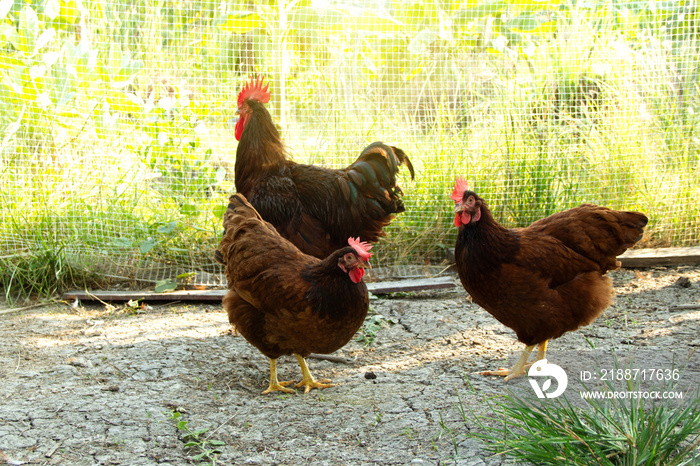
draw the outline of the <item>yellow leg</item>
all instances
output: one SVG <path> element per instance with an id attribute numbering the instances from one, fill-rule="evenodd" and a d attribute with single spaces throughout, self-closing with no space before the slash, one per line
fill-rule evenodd
<path id="1" fill-rule="evenodd" d="M 482 375 L 505 376 L 505 380 L 507 381 L 513 378 L 519 377 L 525 374 L 525 366 L 528 359 L 535 346 L 536 345 L 530 345 L 525 348 L 521 354 L 517 362 L 509 369 L 501 368 L 496 371 L 487 371 L 481 372 L 481 376 Z"/>
<path id="2" fill-rule="evenodd" d="M 536 361 L 538 361 L 546 358 L 546 352 L 548 340 L 545 340 L 545 341 L 539 344 L 538 345 L 538 352 L 537 354 Z M 531 363 L 526 363 L 524 367 L 526 371 L 530 369 L 530 367 L 535 363 L 533 362 L 529 362 Z"/>
<path id="3" fill-rule="evenodd" d="M 546 353 L 548 342 L 548 340 L 545 340 L 545 341 L 539 344 L 538 347 L 537 359 L 538 361 L 544 359 L 546 359 Z"/>
<path id="4" fill-rule="evenodd" d="M 288 393 L 295 393 L 295 390 L 290 389 L 283 386 L 293 383 L 292 381 L 279 382 L 277 376 L 276 359 L 269 359 L 270 363 L 270 380 L 269 387 L 261 394 L 267 394 L 274 391 L 280 391 Z"/>
<path id="5" fill-rule="evenodd" d="M 303 380 L 295 386 L 298 387 L 305 386 L 305 393 L 309 392 L 311 388 L 319 388 L 317 389 L 327 388 L 335 386 L 334 384 L 330 384 L 330 380 L 323 380 L 329 383 L 321 383 L 316 381 L 313 377 L 304 358 L 296 353 L 295 356 L 301 368 Z"/>

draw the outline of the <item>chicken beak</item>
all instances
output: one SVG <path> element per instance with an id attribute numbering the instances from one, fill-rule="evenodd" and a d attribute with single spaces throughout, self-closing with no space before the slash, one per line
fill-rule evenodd
<path id="1" fill-rule="evenodd" d="M 454 213 L 456 214 L 461 212 L 466 209 L 466 206 L 463 204 L 456 204 L 454 207 Z"/>
<path id="2" fill-rule="evenodd" d="M 360 260 L 358 263 L 358 266 L 361 267 L 372 269 L 372 268 L 371 264 L 367 261 Z"/>

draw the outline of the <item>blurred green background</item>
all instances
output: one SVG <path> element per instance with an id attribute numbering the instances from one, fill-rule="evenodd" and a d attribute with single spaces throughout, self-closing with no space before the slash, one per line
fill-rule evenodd
<path id="1" fill-rule="evenodd" d="M 646 212 L 651 220 L 641 247 L 694 246 L 700 242 L 700 181 L 698 124 L 700 120 L 698 3 L 694 1 L 383 1 L 209 2 L 74 0 L 0 1 L 0 273 L 6 298 L 52 293 L 71 286 L 113 286 L 126 280 L 134 286 L 167 289 L 189 282 L 215 283 L 220 270 L 211 257 L 220 237 L 221 213 L 233 188 L 235 101 L 241 86 L 251 75 L 262 74 L 270 81 L 270 110 L 295 161 L 339 168 L 349 165 L 369 142 L 380 140 L 404 148 L 418 171 L 414 182 L 404 170 L 400 179 L 408 209 L 388 228 L 388 237 L 377 246 L 373 264 L 380 267 L 412 266 L 413 274 L 430 273 L 445 263 L 445 249 L 455 244 L 449 193 L 456 175 L 465 176 L 505 226 L 523 226 L 548 214 L 586 202 Z"/>

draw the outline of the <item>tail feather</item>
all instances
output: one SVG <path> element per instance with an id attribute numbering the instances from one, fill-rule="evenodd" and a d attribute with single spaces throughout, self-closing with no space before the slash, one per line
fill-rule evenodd
<path id="1" fill-rule="evenodd" d="M 627 212 L 621 212 L 621 223 L 623 234 L 623 243 L 622 247 L 626 248 L 630 248 L 642 238 L 644 228 L 648 222 L 647 216 L 639 212 L 625 211 Z"/>
<path id="2" fill-rule="evenodd" d="M 375 171 L 376 170 L 375 166 L 367 162 L 359 160 L 352 165 L 352 170 L 348 171 L 348 174 L 352 181 L 357 184 L 365 184 L 378 185 L 378 180 Z"/>
<path id="3" fill-rule="evenodd" d="M 347 173 L 349 180 L 353 182 L 361 190 L 365 186 L 372 190 L 378 190 L 382 188 L 388 192 L 393 193 L 400 193 L 402 192 L 396 184 L 396 175 L 398 174 L 400 165 L 404 165 L 409 169 L 412 179 L 415 177 L 413 166 L 406 154 L 401 149 L 376 141 L 364 148 L 357 160 L 347 168 Z"/>
<path id="4" fill-rule="evenodd" d="M 234 219 L 234 217 L 255 218 L 262 219 L 258 212 L 248 203 L 246 199 L 242 194 L 236 193 L 229 198 L 229 203 L 223 217 L 224 234 L 224 238 L 228 229 L 233 228 L 235 224 L 240 223 L 240 219 Z M 222 265 L 226 265 L 226 259 L 220 245 L 220 248 L 215 251 L 214 256 L 215 260 Z"/>
<path id="5" fill-rule="evenodd" d="M 377 155 L 385 160 L 388 165 L 388 171 L 393 174 L 398 173 L 398 160 L 392 148 L 384 144 L 380 141 L 376 141 L 365 147 L 357 160 L 362 160 L 373 155 Z"/>
<path id="6" fill-rule="evenodd" d="M 410 160 L 403 150 L 393 146 L 391 146 L 398 161 L 399 165 L 403 164 L 407 167 L 411 175 L 411 180 L 415 179 L 415 174 L 413 166 Z"/>

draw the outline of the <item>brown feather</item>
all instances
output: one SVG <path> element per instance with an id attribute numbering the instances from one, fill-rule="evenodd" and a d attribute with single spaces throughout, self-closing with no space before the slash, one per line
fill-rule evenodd
<path id="1" fill-rule="evenodd" d="M 363 282 L 353 283 L 337 262 L 348 253 L 357 254 L 352 247 L 346 246 L 323 260 L 303 253 L 290 242 L 282 237 L 270 223 L 264 221 L 241 194 L 232 196 L 224 218 L 225 234 L 218 249 L 226 265 L 226 274 L 229 290 L 223 302 L 230 322 L 243 337 L 268 357 L 274 359 L 282 355 L 295 353 L 305 357 L 310 353 L 331 353 L 346 344 L 363 323 L 369 305 L 368 290 Z"/>

